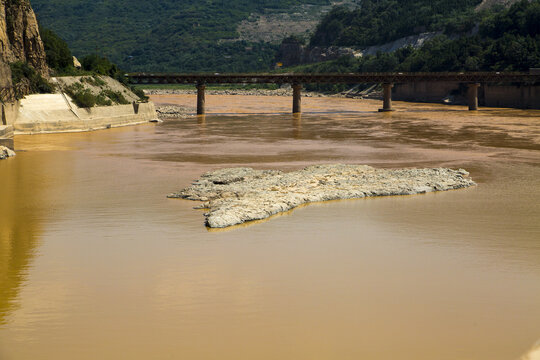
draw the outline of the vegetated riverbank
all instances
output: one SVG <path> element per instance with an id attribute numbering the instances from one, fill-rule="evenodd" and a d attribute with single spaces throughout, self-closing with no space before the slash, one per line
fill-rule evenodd
<path id="1" fill-rule="evenodd" d="M 397 195 L 410 195 L 436 191 L 444 191 L 469 187 L 476 184 L 468 177 L 468 172 L 462 169 L 454 170 L 441 168 L 427 169 L 378 169 L 364 165 L 346 165 L 339 164 L 310 166 L 298 171 L 285 173 L 277 170 L 256 170 L 249 168 L 237 168 L 223 169 L 204 174 L 189 187 L 167 197 L 203 201 L 198 208 L 211 210 L 205 214 L 207 226 L 211 228 L 223 228 L 254 220 L 261 220 L 281 212 L 287 211 L 306 203 L 345 199 L 358 199 L 366 197 Z"/>

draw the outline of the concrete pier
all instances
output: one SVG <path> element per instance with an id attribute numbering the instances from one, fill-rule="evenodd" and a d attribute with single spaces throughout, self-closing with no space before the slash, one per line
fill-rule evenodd
<path id="1" fill-rule="evenodd" d="M 198 83 L 197 86 L 197 115 L 204 115 L 205 113 L 205 91 L 206 85 L 203 83 Z"/>
<path id="2" fill-rule="evenodd" d="M 292 113 L 295 114 L 297 113 L 301 113 L 301 93 L 302 85 L 300 84 L 294 84 L 292 85 L 293 91 L 293 104 Z"/>
<path id="3" fill-rule="evenodd" d="M 478 110 L 478 89 L 481 85 L 478 83 L 470 83 L 472 84 L 468 84 L 468 101 L 469 111 L 474 111 Z"/>
<path id="4" fill-rule="evenodd" d="M 383 108 L 378 110 L 380 111 L 378 112 L 389 112 L 394 111 L 392 107 L 392 89 L 394 85 L 393 83 L 384 83 L 382 84 L 383 90 Z"/>

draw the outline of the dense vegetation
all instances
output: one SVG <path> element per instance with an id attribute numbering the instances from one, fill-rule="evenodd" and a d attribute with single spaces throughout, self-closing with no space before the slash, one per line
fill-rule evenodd
<path id="1" fill-rule="evenodd" d="M 465 36 L 455 39 L 442 35 L 427 43 L 421 49 L 404 48 L 392 53 L 380 53 L 375 56 L 367 56 L 357 59 L 350 57 L 345 57 L 335 61 L 296 67 L 293 71 L 302 72 L 376 72 L 399 71 L 407 72 L 434 71 L 527 71 L 531 68 L 540 66 L 540 0 L 523 0 L 506 9 L 499 8 L 483 14 L 479 21 L 479 34 L 472 36 Z M 333 90 L 341 90 L 342 87 L 332 87 L 325 86 L 318 89 Z"/>
<path id="2" fill-rule="evenodd" d="M 331 45 L 364 47 L 383 43 L 406 36 L 428 31 L 439 31 L 448 26 L 448 30 L 465 31 L 471 28 L 474 24 L 474 6 L 479 4 L 482 0 L 363 0 L 359 9 L 351 10 L 340 7 L 334 8 L 328 15 L 323 18 L 311 40 L 311 46 L 327 46 Z"/>
<path id="3" fill-rule="evenodd" d="M 12 82 L 18 92 L 17 97 L 21 97 L 24 93 L 51 93 L 54 89 L 53 85 L 51 84 L 45 79 L 31 66 L 24 62 L 18 61 L 10 64 L 12 76 Z"/>
<path id="4" fill-rule="evenodd" d="M 78 69 L 74 67 L 72 54 L 66 42 L 51 30 L 40 26 L 39 30 L 46 54 L 46 60 L 53 76 L 82 76 L 80 82 L 63 89 L 73 100 L 80 107 L 106 106 L 114 104 L 129 104 L 122 93 L 107 89 L 106 83 L 98 75 L 110 76 L 128 87 L 127 81 L 122 70 L 108 59 L 94 54 L 88 55 L 81 59 L 82 68 Z M 40 93 L 53 93 L 56 87 L 42 76 L 31 66 L 25 62 L 18 61 L 10 64 L 12 75 L 12 80 L 17 92 L 17 98 L 25 94 Z M 132 87 L 130 88 L 143 102 L 149 99 L 141 89 Z M 102 89 L 100 93 L 96 95 L 83 86 L 83 82 Z"/>
<path id="5" fill-rule="evenodd" d="M 129 104 L 129 102 L 121 92 L 110 90 L 112 89 L 102 89 L 99 94 L 95 94 L 89 89 L 84 87 L 83 83 L 88 83 L 91 85 L 99 87 L 103 87 L 106 83 L 98 77 L 94 75 L 93 77 L 82 77 L 80 81 L 63 88 L 64 92 L 69 95 L 74 102 L 78 107 L 89 108 L 96 105 L 101 106 L 109 106 L 115 104 Z"/>
<path id="6" fill-rule="evenodd" d="M 124 69 L 132 71 L 250 71 L 271 68 L 276 47 L 270 44 L 227 41 L 237 37 L 236 28 L 239 22 L 249 17 L 252 12 L 264 12 L 268 9 L 286 9 L 299 4 L 328 4 L 329 0 L 187 0 L 180 1 L 176 0 L 98 0 L 94 1 L 78 0 L 32 0 L 32 4 L 38 18 L 43 25 L 54 30 L 67 41 L 74 54 L 79 57 L 94 53 L 107 57 Z"/>
<path id="7" fill-rule="evenodd" d="M 40 35 L 43 42 L 46 54 L 46 58 L 49 68 L 58 73 L 69 71 L 73 68 L 73 64 L 72 55 L 67 43 L 51 30 L 40 26 L 39 29 Z"/>

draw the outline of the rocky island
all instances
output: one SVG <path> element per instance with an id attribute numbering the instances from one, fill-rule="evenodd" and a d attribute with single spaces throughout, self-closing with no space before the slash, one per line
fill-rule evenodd
<path id="1" fill-rule="evenodd" d="M 0 146 L 0 160 L 3 160 L 16 155 L 14 151 L 4 146 Z"/>
<path id="2" fill-rule="evenodd" d="M 284 172 L 277 170 L 255 170 L 251 168 L 231 168 L 218 170 L 204 174 L 190 186 L 177 193 L 169 194 L 168 198 L 179 198 L 204 202 L 196 208 L 209 210 L 205 215 L 207 226 L 211 228 L 223 228 L 255 220 L 264 219 L 281 212 L 287 211 L 305 203 L 344 199 L 358 199 L 366 197 L 398 195 L 409 195 L 464 188 L 476 185 L 464 169 L 455 170 L 444 168 L 412 169 L 379 169 L 364 165 L 318 165 L 310 166 L 298 171 Z"/>

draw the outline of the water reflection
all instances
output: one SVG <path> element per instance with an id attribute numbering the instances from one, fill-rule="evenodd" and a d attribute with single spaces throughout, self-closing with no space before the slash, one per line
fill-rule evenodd
<path id="1" fill-rule="evenodd" d="M 11 312 L 17 308 L 17 298 L 22 285 L 27 277 L 28 271 L 37 250 L 42 229 L 41 220 L 44 209 L 34 205 L 39 204 L 42 190 L 42 182 L 39 175 L 41 164 L 37 161 L 26 158 L 22 153 L 15 158 L 0 162 L 0 325 L 5 324 Z"/>
<path id="2" fill-rule="evenodd" d="M 206 133 L 206 115 L 197 115 L 197 124 L 199 125 L 198 129 L 199 128 L 201 136 L 204 136 Z"/>
<path id="3" fill-rule="evenodd" d="M 296 113 L 292 115 L 293 117 L 293 135 L 292 137 L 297 140 L 302 138 L 302 114 L 300 113 Z"/>

